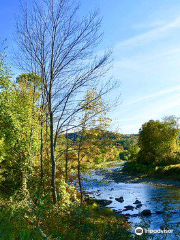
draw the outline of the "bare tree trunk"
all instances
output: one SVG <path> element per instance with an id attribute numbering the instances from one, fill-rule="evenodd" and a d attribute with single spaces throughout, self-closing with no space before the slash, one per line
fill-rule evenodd
<path id="1" fill-rule="evenodd" d="M 82 206 L 83 198 L 82 186 L 81 177 L 81 168 L 80 170 L 81 158 L 80 148 L 79 146 L 78 155 L 78 174 L 79 188 L 81 196 L 81 204 Z"/>
<path id="2" fill-rule="evenodd" d="M 65 181 L 67 184 L 68 180 L 68 144 L 66 148 L 65 162 Z"/>
<path id="3" fill-rule="evenodd" d="M 41 173 L 41 183 L 43 187 L 43 191 L 44 189 L 44 177 L 43 162 L 43 123 L 41 120 L 41 140 L 40 155 L 40 167 L 41 171 L 40 169 Z"/>
<path id="4" fill-rule="evenodd" d="M 81 203 L 82 206 L 83 198 L 82 185 L 81 178 L 81 150 L 82 136 L 80 138 L 78 150 L 78 177 L 79 187 L 81 198 L 80 197 Z"/>
<path id="5" fill-rule="evenodd" d="M 66 184 L 68 181 L 68 157 L 69 147 L 69 143 L 68 134 L 66 130 L 66 144 L 65 159 L 65 180 Z"/>
<path id="6" fill-rule="evenodd" d="M 46 113 L 46 128 L 45 139 L 46 143 L 50 144 L 49 143 L 49 128 L 48 130 L 49 125 L 48 121 L 49 117 L 48 118 L 48 113 Z M 46 159 L 49 159 L 50 158 L 49 153 L 49 151 L 47 147 L 46 150 Z"/>
<path id="7" fill-rule="evenodd" d="M 54 153 L 54 138 L 53 123 L 53 114 L 51 110 L 50 113 L 50 139 L 51 147 L 50 145 L 51 150 L 51 154 L 52 170 L 52 180 L 51 184 L 52 190 L 53 202 L 55 203 L 57 202 L 57 198 L 56 183 L 56 163 Z"/>

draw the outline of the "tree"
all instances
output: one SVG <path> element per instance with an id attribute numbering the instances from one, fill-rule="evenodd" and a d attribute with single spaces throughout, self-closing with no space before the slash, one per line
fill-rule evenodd
<path id="1" fill-rule="evenodd" d="M 103 100 L 101 96 L 100 96 L 95 88 L 88 90 L 85 96 L 85 99 L 83 103 L 81 103 L 83 111 L 82 114 L 80 126 L 80 129 L 78 133 L 77 145 L 77 149 L 78 157 L 77 155 L 78 165 L 78 177 L 79 185 L 81 196 L 81 204 L 83 200 L 82 190 L 81 175 L 81 161 L 87 156 L 89 157 L 87 158 L 92 158 L 92 154 L 95 159 L 95 155 L 93 149 L 97 144 L 97 140 L 102 140 L 97 138 L 97 134 L 98 135 L 100 136 L 102 131 L 106 131 L 107 127 L 108 125 L 109 127 L 109 118 L 107 118 L 106 113 L 108 106 Z"/>
<path id="2" fill-rule="evenodd" d="M 17 83 L 11 83 L 7 78 L 4 85 L 3 83 L 1 87 L 0 98 L 0 139 L 3 146 L 4 151 L 1 157 L 1 173 L 2 179 L 1 184 L 5 190 L 13 191 L 20 188 L 27 189 L 28 178 L 34 166 L 36 165 L 37 155 L 39 148 L 39 110 L 36 104 L 39 98 L 39 92 L 34 93 L 34 88 L 31 83 L 26 84 L 28 80 L 24 78 L 24 80 Z"/>
<path id="3" fill-rule="evenodd" d="M 32 118 L 37 119 L 37 111 L 38 109 L 39 118 L 37 122 L 38 123 L 40 124 L 36 130 L 37 132 L 40 127 L 40 135 L 41 137 L 40 142 L 41 140 L 40 149 L 40 172 L 41 184 L 44 190 L 44 181 L 43 158 L 43 149 L 44 147 L 43 134 L 45 118 L 45 111 L 44 111 L 46 107 L 43 101 L 43 99 L 44 101 L 42 92 L 41 83 L 41 77 L 35 73 L 23 73 L 17 77 L 16 82 L 19 85 L 17 86 L 23 85 L 29 95 L 30 91 L 31 92 L 32 104 L 38 108 L 34 109 L 36 108 L 32 108 Z M 31 128 L 30 132 L 30 145 L 31 143 L 34 130 L 35 129 Z M 40 96 L 41 96 L 42 96 L 41 99 Z M 35 110 L 36 112 L 33 111 Z"/>
<path id="4" fill-rule="evenodd" d="M 95 48 L 102 39 L 102 34 L 99 32 L 101 24 L 98 11 L 93 12 L 81 19 L 78 16 L 79 5 L 70 0 L 48 0 L 50 1 L 42 0 L 40 1 L 33 1 L 31 10 L 27 5 L 22 6 L 22 11 L 17 20 L 17 29 L 16 40 L 19 47 L 18 56 L 16 53 L 16 59 L 20 67 L 28 72 L 34 72 L 41 76 L 41 82 L 44 102 L 47 106 L 47 113 L 50 131 L 50 135 L 49 139 L 51 148 L 51 155 L 52 177 L 51 181 L 53 200 L 55 204 L 57 202 L 56 179 L 56 163 L 58 159 L 56 151 L 57 140 L 59 135 L 66 130 L 66 126 L 69 125 L 69 120 L 72 116 L 76 116 L 83 108 L 79 106 L 79 102 L 82 101 L 82 94 L 89 86 L 99 86 L 99 95 L 103 95 L 113 89 L 115 84 L 110 81 L 102 81 L 109 69 L 111 51 L 107 51 L 103 56 L 95 56 L 94 53 Z M 74 123 L 68 130 L 70 130 L 78 125 Z"/>
<path id="5" fill-rule="evenodd" d="M 163 121 L 157 121 L 151 120 L 143 125 L 139 133 L 139 141 L 138 141 L 140 149 L 139 156 L 139 161 L 144 164 L 159 164 L 163 162 L 165 163 L 167 162 L 169 157 L 173 156 L 177 151 L 178 147 L 177 143 L 177 139 L 179 135 L 179 129 L 175 126 L 177 126 L 175 120 L 170 119 L 166 119 Z"/>

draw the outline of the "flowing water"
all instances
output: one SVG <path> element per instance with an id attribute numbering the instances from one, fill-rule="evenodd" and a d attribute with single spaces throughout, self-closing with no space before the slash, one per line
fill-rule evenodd
<path id="1" fill-rule="evenodd" d="M 100 171 L 94 171 L 89 175 L 85 175 L 84 178 L 85 179 L 83 184 L 84 190 L 88 193 L 90 197 L 97 199 L 111 200 L 112 202 L 108 207 L 123 215 L 128 216 L 128 221 L 132 227 L 132 233 L 135 229 L 138 226 L 144 225 L 142 227 L 151 230 L 158 230 L 160 229 L 173 230 L 173 233 L 163 234 L 154 234 L 155 239 L 180 239 L 180 187 L 162 186 L 153 184 L 143 183 L 131 183 L 121 182 L 120 178 L 118 182 L 113 180 L 113 178 L 109 177 L 109 172 L 115 172 L 118 170 L 122 169 L 123 166 L 116 166 L 111 168 Z M 142 207 L 136 209 L 125 211 L 124 207 L 128 205 L 135 207 L 137 205 L 133 203 L 138 199 L 142 203 Z M 142 220 L 141 212 L 145 209 L 150 209 L 152 214 L 149 216 L 145 216 Z M 124 202 L 121 203 L 114 199 L 122 196 L 124 198 Z M 156 211 L 162 211 L 162 213 L 156 213 Z M 144 224 L 149 225 L 145 227 Z"/>

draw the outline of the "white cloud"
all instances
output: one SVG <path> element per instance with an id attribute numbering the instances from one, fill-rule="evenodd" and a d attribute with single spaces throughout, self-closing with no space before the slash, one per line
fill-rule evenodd
<path id="1" fill-rule="evenodd" d="M 177 95 L 172 95 L 167 98 L 164 99 L 160 99 L 160 100 L 153 103 L 152 101 L 151 106 L 149 106 L 147 111 L 154 115 L 155 116 L 159 117 L 165 115 L 174 115 L 180 114 L 180 94 L 175 94 Z"/>
<path id="2" fill-rule="evenodd" d="M 119 42 L 115 47 L 115 57 L 114 72 L 116 76 L 119 76 L 122 82 L 122 90 L 124 98 L 118 114 L 120 115 L 118 122 L 121 128 L 121 132 L 128 133 L 138 132 L 143 123 L 148 121 L 151 119 L 160 119 L 164 116 L 171 115 L 180 115 L 180 87 L 179 83 L 180 55 L 180 43 L 178 40 L 180 37 L 180 17 L 178 17 L 173 20 L 165 21 L 162 20 L 143 24 L 138 26 L 138 24 L 133 25 L 141 30 L 150 29 L 150 30 L 124 41 Z"/>
<path id="3" fill-rule="evenodd" d="M 151 119 L 157 120 L 158 119 L 162 120 L 161 119 L 166 116 L 174 115 L 178 117 L 180 116 L 180 93 L 176 93 L 176 94 L 171 94 L 166 97 L 152 100 L 147 103 L 139 105 L 140 106 L 129 106 L 132 108 L 126 108 L 128 107 L 124 106 L 124 110 L 126 110 L 126 112 L 121 111 L 121 114 L 122 118 L 119 118 L 118 122 L 122 132 L 125 133 L 137 133 L 142 124 L 150 120 Z M 170 89 L 172 93 L 174 89 Z M 165 91 L 164 89 L 164 93 L 167 93 L 166 89 Z M 179 85 L 177 89 L 180 89 Z M 163 95 L 163 90 L 160 94 L 162 93 Z"/>
<path id="4" fill-rule="evenodd" d="M 139 103 L 153 99 L 157 98 L 165 94 L 172 93 L 176 91 L 180 90 L 180 85 L 169 89 L 165 89 L 160 91 L 156 93 L 154 93 L 150 95 L 137 99 L 129 103 L 125 104 L 124 103 L 124 107 L 125 107 Z"/>
<path id="5" fill-rule="evenodd" d="M 163 25 L 163 26 L 156 28 L 147 32 L 136 36 L 121 42 L 116 45 L 115 48 L 116 51 L 119 50 L 124 47 L 130 47 L 138 45 L 141 45 L 158 38 L 163 36 L 163 34 L 165 34 L 169 32 L 170 30 L 180 28 L 180 17 L 177 17 L 176 19 L 168 23 Z"/>
<path id="6" fill-rule="evenodd" d="M 121 58 L 121 60 L 117 60 L 114 62 L 114 66 L 115 70 L 120 68 L 123 70 L 137 71 L 141 70 L 140 71 L 147 69 L 149 70 L 154 64 L 157 66 L 157 63 L 161 64 L 168 61 L 169 63 L 170 61 L 172 62 L 176 59 L 180 61 L 180 57 L 179 59 L 180 53 L 180 43 L 179 45 L 171 46 L 172 47 L 167 46 L 164 48 L 159 49 L 155 49 L 149 52 L 145 51 L 142 50 L 141 53 L 127 57 Z M 117 54 L 117 58 L 121 54 Z"/>
<path id="7" fill-rule="evenodd" d="M 152 22 L 146 23 L 138 23 L 133 25 L 133 28 L 137 30 L 141 30 L 149 28 L 161 27 L 169 23 L 168 22 L 167 20 L 164 20 L 160 19 L 162 20 L 157 20 Z"/>

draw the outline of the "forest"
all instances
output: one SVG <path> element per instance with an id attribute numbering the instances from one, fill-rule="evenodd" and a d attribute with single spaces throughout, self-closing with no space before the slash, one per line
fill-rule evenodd
<path id="1" fill-rule="evenodd" d="M 162 239 L 146 231 L 142 235 L 135 231 L 137 226 L 146 229 L 152 229 L 154 221 L 159 221 L 161 230 L 174 229 L 176 239 L 180 239 L 178 229 L 178 220 L 175 222 L 176 226 L 168 225 L 172 216 L 178 219 L 180 198 L 178 193 L 180 184 L 180 133 L 179 118 L 173 115 L 165 117 L 161 120 L 150 120 L 144 123 L 137 134 L 123 134 L 112 128 L 113 124 L 112 111 L 121 104 L 121 97 L 115 93 L 120 87 L 119 81 L 113 77 L 109 77 L 113 62 L 112 50 L 108 49 L 103 52 L 97 52 L 96 48 L 103 41 L 103 34 L 101 30 L 102 21 L 99 9 L 82 16 L 80 11 L 81 7 L 78 1 L 64 0 L 42 0 L 21 3 L 20 11 L 16 18 L 13 58 L 13 64 L 9 59 L 7 42 L 2 39 L 0 50 L 0 240 L 36 240 L 47 239 L 72 240 L 169 239 L 165 234 Z M 172 199 L 168 200 L 171 206 L 163 201 L 163 209 L 159 209 L 158 201 L 164 200 L 160 193 L 170 195 L 177 200 L 175 205 L 171 205 Z M 147 197 L 146 191 L 155 196 L 152 200 Z M 14 64 L 20 71 L 14 72 Z M 142 223 L 134 221 L 137 217 Z"/>

